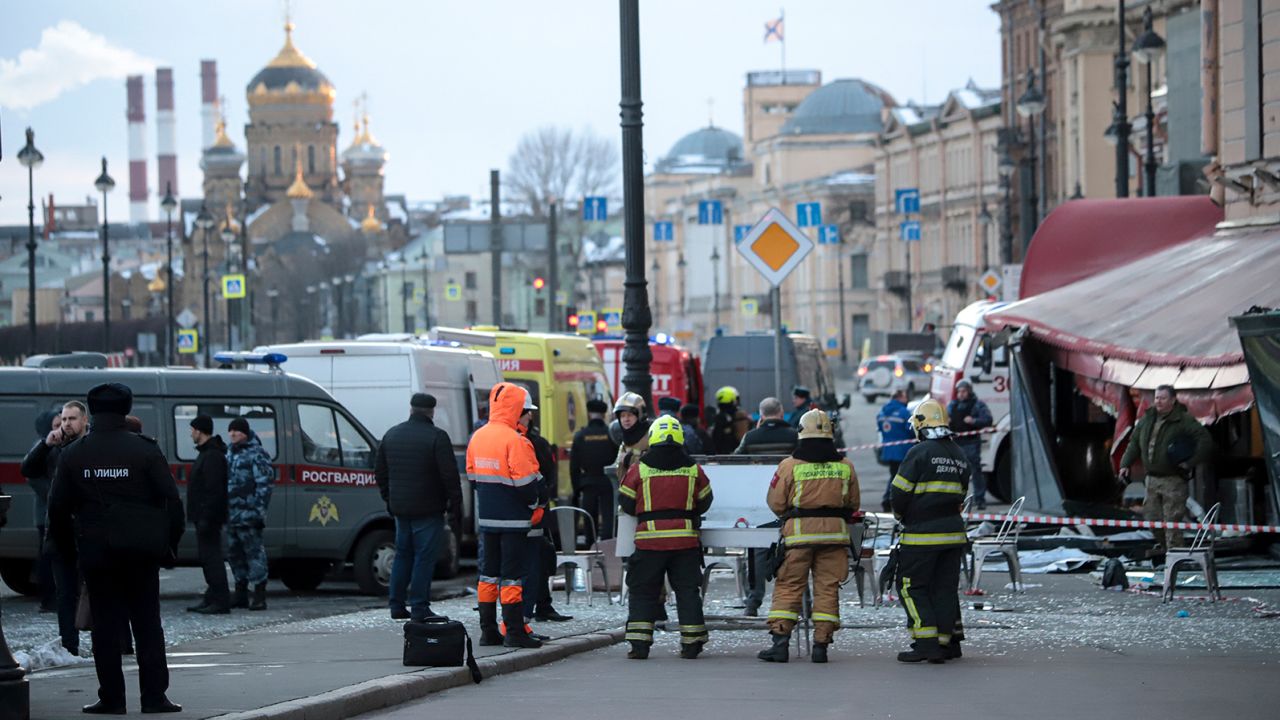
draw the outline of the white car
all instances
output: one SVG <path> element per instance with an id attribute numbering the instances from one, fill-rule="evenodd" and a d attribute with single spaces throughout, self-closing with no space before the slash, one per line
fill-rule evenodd
<path id="1" fill-rule="evenodd" d="M 859 391 L 869 403 L 875 403 L 879 397 L 889 397 L 898 389 L 906 390 L 909 398 L 914 398 L 918 392 L 925 392 L 929 388 L 931 367 L 927 361 L 917 356 L 893 354 L 872 357 L 863 361 L 857 370 Z"/>

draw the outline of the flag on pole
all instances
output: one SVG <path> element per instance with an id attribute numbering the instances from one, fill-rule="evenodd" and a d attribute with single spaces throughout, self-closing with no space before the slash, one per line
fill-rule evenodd
<path id="1" fill-rule="evenodd" d="M 765 29 L 764 42 L 767 43 L 771 41 L 775 41 L 784 42 L 784 17 L 780 15 L 776 20 L 765 22 Z"/>

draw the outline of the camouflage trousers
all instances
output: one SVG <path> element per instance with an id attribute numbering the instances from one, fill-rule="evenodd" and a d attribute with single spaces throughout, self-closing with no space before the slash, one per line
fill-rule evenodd
<path id="1" fill-rule="evenodd" d="M 227 559 L 230 565 L 236 584 L 258 585 L 267 582 L 268 570 L 267 556 L 263 543 L 263 529 L 245 526 L 227 526 Z"/>

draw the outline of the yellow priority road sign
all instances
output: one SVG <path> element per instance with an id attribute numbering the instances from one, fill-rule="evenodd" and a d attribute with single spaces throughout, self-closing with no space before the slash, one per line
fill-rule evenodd
<path id="1" fill-rule="evenodd" d="M 774 286 L 778 286 L 813 249 L 815 244 L 786 215 L 776 208 L 771 208 L 750 230 L 741 242 L 736 246 L 740 254 Z"/>

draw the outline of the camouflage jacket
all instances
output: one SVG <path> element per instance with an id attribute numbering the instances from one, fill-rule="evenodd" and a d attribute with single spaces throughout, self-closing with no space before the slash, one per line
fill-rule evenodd
<path id="1" fill-rule="evenodd" d="M 257 435 L 253 432 L 245 442 L 231 445 L 227 450 L 228 514 L 228 526 L 251 526 L 264 527 L 268 507 L 272 492 L 275 473 L 273 466 Z"/>

